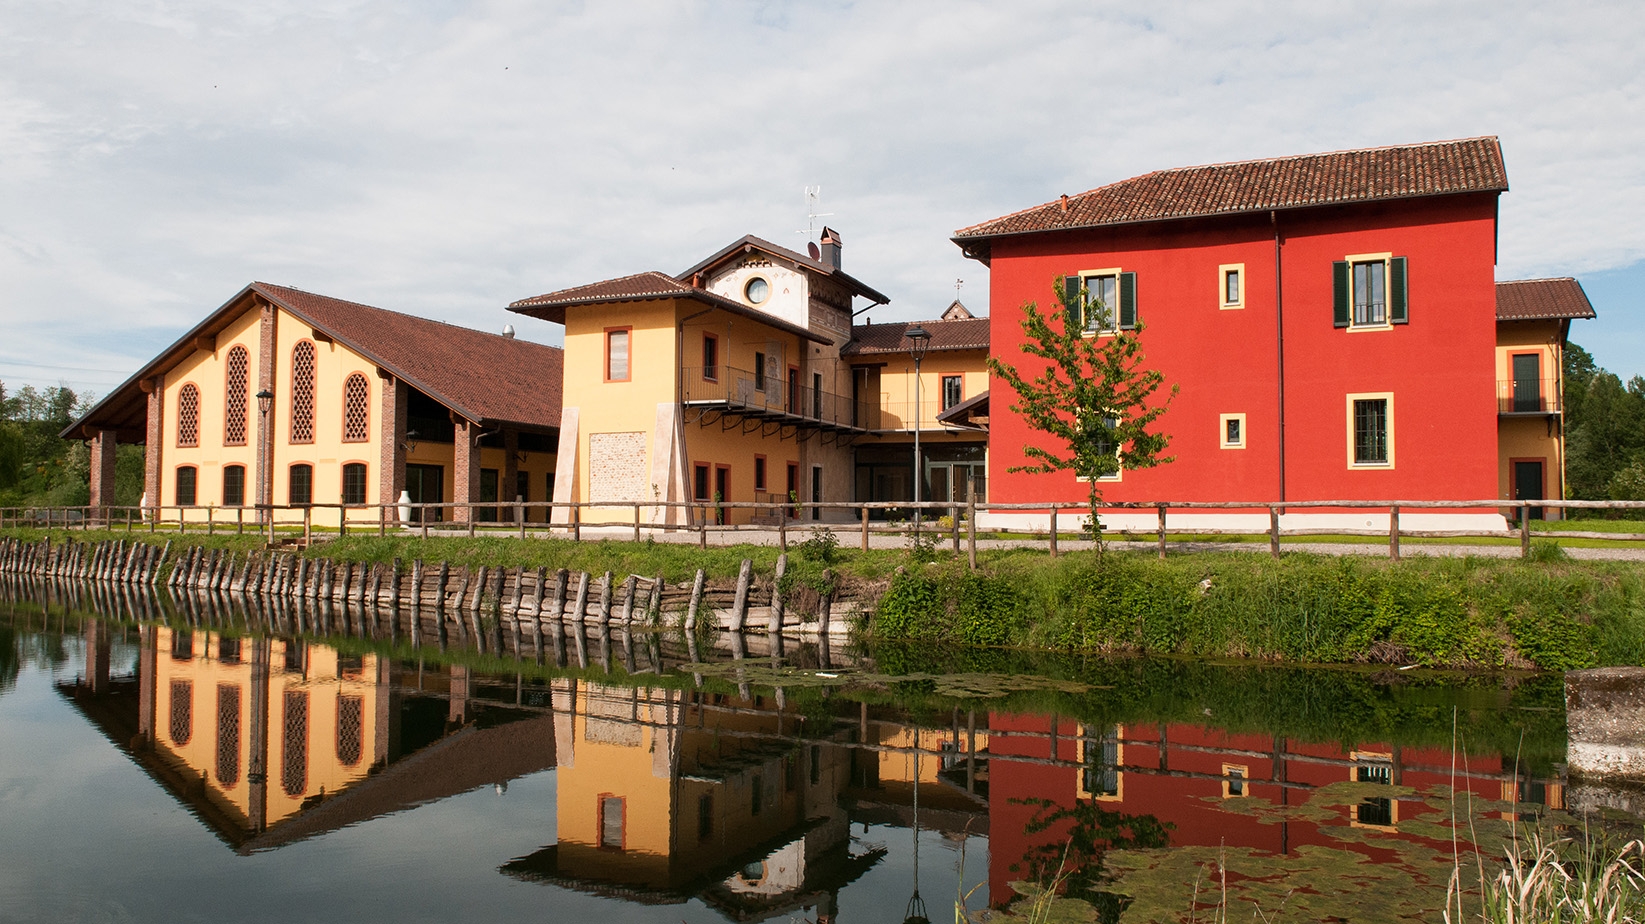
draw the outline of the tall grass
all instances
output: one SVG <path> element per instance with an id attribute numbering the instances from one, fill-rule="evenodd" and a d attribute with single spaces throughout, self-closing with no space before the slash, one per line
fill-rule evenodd
<path id="1" fill-rule="evenodd" d="M 1618 847 L 1608 847 L 1602 837 L 1548 839 L 1534 832 L 1523 842 L 1506 848 L 1505 867 L 1482 883 L 1483 902 L 1479 919 L 1486 924 L 1617 924 L 1645 920 L 1645 842 L 1635 838 Z M 1460 900 L 1460 875 L 1453 875 L 1451 896 Z M 1460 912 L 1454 919 L 1449 906 L 1444 916 L 1447 924 L 1463 924 Z"/>

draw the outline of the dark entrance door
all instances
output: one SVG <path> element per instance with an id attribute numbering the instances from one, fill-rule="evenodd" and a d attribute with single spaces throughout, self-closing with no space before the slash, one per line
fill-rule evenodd
<path id="1" fill-rule="evenodd" d="M 1540 461 L 1514 461 L 1513 464 L 1514 500 L 1538 500 L 1545 499 L 1544 481 L 1544 463 Z M 1543 519 L 1543 507 L 1531 507 L 1528 512 L 1531 519 Z"/>
<path id="2" fill-rule="evenodd" d="M 406 490 L 412 503 L 439 503 L 443 501 L 443 467 L 438 465 L 408 464 L 406 468 Z M 437 508 L 413 508 L 411 522 L 423 522 L 426 516 L 427 522 L 439 522 L 443 519 L 441 510 Z"/>
<path id="3" fill-rule="evenodd" d="M 499 499 L 499 471 L 495 469 L 482 469 L 480 473 L 479 502 L 496 503 Z M 498 522 L 498 511 L 496 507 L 477 508 L 477 522 Z"/>
<path id="4" fill-rule="evenodd" d="M 715 499 L 720 502 L 729 501 L 729 467 L 715 467 Z M 726 523 L 726 509 L 717 503 L 714 510 L 714 521 L 718 526 Z"/>
<path id="5" fill-rule="evenodd" d="M 1512 358 L 1513 390 L 1513 411 L 1518 412 L 1537 412 L 1543 410 L 1540 392 L 1540 363 L 1538 354 L 1514 354 Z"/>

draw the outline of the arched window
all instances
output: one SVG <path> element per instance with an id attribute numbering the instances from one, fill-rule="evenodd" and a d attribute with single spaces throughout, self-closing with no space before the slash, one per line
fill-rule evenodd
<path id="1" fill-rule="evenodd" d="M 197 469 L 193 466 L 181 466 L 176 469 L 176 494 L 175 503 L 180 506 L 194 506 L 197 502 Z"/>
<path id="2" fill-rule="evenodd" d="M 308 505 L 312 503 L 312 492 L 313 470 L 311 465 L 303 463 L 291 465 L 289 472 L 288 504 L 295 506 Z"/>
<path id="3" fill-rule="evenodd" d="M 171 740 L 178 746 L 187 745 L 192 736 L 192 681 L 175 679 L 170 682 L 170 716 L 169 729 Z"/>
<path id="4" fill-rule="evenodd" d="M 241 691 L 237 684 L 218 684 L 217 713 L 217 740 L 216 771 L 218 783 L 222 786 L 229 787 L 237 784 L 240 773 L 240 747 Z"/>
<path id="5" fill-rule="evenodd" d="M 177 402 L 177 445 L 181 448 L 197 447 L 199 443 L 199 390 L 193 383 L 185 383 L 179 391 Z"/>
<path id="6" fill-rule="evenodd" d="M 350 505 L 362 505 L 366 503 L 367 483 L 367 466 L 363 463 L 347 463 L 342 468 L 343 481 L 342 486 L 342 503 Z"/>
<path id="7" fill-rule="evenodd" d="M 370 385 L 365 375 L 356 372 L 346 377 L 344 389 L 344 408 L 343 441 L 348 442 L 364 442 L 369 439 L 370 399 Z"/>
<path id="8" fill-rule="evenodd" d="M 228 353 L 225 378 L 224 446 L 247 446 L 248 395 L 249 391 L 249 353 L 245 347 L 236 345 Z"/>
<path id="9" fill-rule="evenodd" d="M 289 796 L 297 797 L 303 795 L 306 790 L 309 697 L 307 691 L 287 690 L 284 695 L 283 731 L 282 740 L 282 789 Z"/>
<path id="10" fill-rule="evenodd" d="M 344 766 L 353 766 L 358 763 L 362 755 L 363 723 L 363 698 L 359 696 L 338 695 L 337 738 L 336 746 L 338 759 Z"/>
<path id="11" fill-rule="evenodd" d="M 291 431 L 290 442 L 295 443 L 314 443 L 315 397 L 316 386 L 315 369 L 315 348 L 312 342 L 306 340 L 297 344 L 293 351 L 291 390 Z"/>
<path id="12" fill-rule="evenodd" d="M 243 506 L 245 502 L 245 465 L 226 465 L 223 469 L 223 482 L 222 501 L 223 505 L 232 507 Z"/>

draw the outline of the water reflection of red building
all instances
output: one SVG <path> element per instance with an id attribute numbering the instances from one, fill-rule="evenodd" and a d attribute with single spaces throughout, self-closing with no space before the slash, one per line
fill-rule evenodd
<path id="1" fill-rule="evenodd" d="M 1563 785 L 1515 776 L 1511 759 L 1495 754 L 1470 754 L 1453 769 L 1450 751 L 1440 748 L 1404 748 L 1372 742 L 1353 746 L 1299 742 L 1265 734 L 1243 734 L 1185 724 L 1091 726 L 1058 717 L 996 713 L 990 716 L 990 893 L 997 904 L 1013 896 L 1009 883 L 1026 878 L 1023 858 L 1035 853 L 1062 849 L 1075 822 L 1066 818 L 1034 831 L 1050 804 L 1063 809 L 1086 803 L 1129 816 L 1150 816 L 1169 825 L 1169 845 L 1246 847 L 1284 855 L 1311 844 L 1359 850 L 1376 859 L 1387 859 L 1393 852 L 1362 843 L 1346 843 L 1329 832 L 1332 827 L 1371 828 L 1397 837 L 1418 838 L 1400 826 L 1438 812 L 1419 796 L 1398 796 L 1394 787 L 1409 787 L 1419 793 L 1450 785 L 1479 799 L 1525 802 L 1563 809 Z M 1371 789 L 1358 803 L 1333 806 L 1333 821 L 1264 820 L 1256 814 L 1225 810 L 1225 799 L 1247 797 L 1278 806 L 1303 806 L 1319 789 L 1342 781 L 1390 786 L 1388 798 L 1376 797 Z"/>

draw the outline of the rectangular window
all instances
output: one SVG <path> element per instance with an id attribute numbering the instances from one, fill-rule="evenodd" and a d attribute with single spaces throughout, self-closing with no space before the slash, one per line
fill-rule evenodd
<path id="1" fill-rule="evenodd" d="M 599 847 L 606 849 L 621 850 L 625 847 L 624 839 L 625 829 L 625 800 L 621 797 L 601 795 L 599 803 L 600 829 Z"/>
<path id="2" fill-rule="evenodd" d="M 822 419 L 823 407 L 823 377 L 821 373 L 814 373 L 812 378 L 811 411 L 811 416 L 816 419 Z"/>
<path id="3" fill-rule="evenodd" d="M 788 462 L 786 471 L 785 496 L 794 501 L 798 500 L 798 489 L 799 465 L 794 462 Z M 791 512 L 792 517 L 798 517 L 800 513 L 799 509 L 796 505 Z"/>
<path id="4" fill-rule="evenodd" d="M 222 502 L 224 506 L 243 506 L 245 501 L 245 467 L 241 465 L 228 465 L 223 468 L 223 497 Z"/>
<path id="5" fill-rule="evenodd" d="M 798 368 L 790 366 L 788 372 L 788 377 L 787 381 L 788 391 L 784 405 L 785 410 L 790 413 L 800 413 L 803 403 L 801 399 Z"/>
<path id="6" fill-rule="evenodd" d="M 698 806 L 698 836 L 700 841 L 708 839 L 712 835 L 714 825 L 713 796 L 712 792 L 706 792 L 699 795 Z"/>
<path id="7" fill-rule="evenodd" d="M 312 503 L 312 466 L 307 464 L 295 464 L 290 467 L 288 474 L 288 504 L 295 506 L 305 506 Z"/>
<path id="8" fill-rule="evenodd" d="M 1349 421 L 1349 461 L 1351 466 L 1370 466 L 1391 467 L 1394 461 L 1393 404 L 1391 393 L 1348 395 L 1347 402 Z"/>
<path id="9" fill-rule="evenodd" d="M 1114 799 L 1120 796 L 1122 753 L 1118 726 L 1111 726 L 1099 733 L 1093 728 L 1083 726 L 1080 747 L 1083 767 L 1080 778 L 1082 793 L 1098 799 Z"/>
<path id="10" fill-rule="evenodd" d="M 942 398 L 941 409 L 945 411 L 960 403 L 963 399 L 963 377 L 958 375 L 946 375 L 941 377 L 941 390 Z"/>
<path id="11" fill-rule="evenodd" d="M 767 491 L 767 478 L 766 474 L 767 466 L 767 456 L 756 454 L 754 458 L 754 489 L 757 491 Z"/>
<path id="12" fill-rule="evenodd" d="M 754 357 L 754 390 L 762 392 L 767 389 L 766 369 L 766 354 L 762 352 L 755 352 Z"/>
<path id="13" fill-rule="evenodd" d="M 1222 786 L 1224 798 L 1237 798 L 1247 795 L 1247 781 L 1249 777 L 1248 767 L 1239 765 L 1224 764 L 1222 768 L 1224 777 Z"/>
<path id="14" fill-rule="evenodd" d="M 1226 264 L 1219 266 L 1219 304 L 1222 309 L 1235 309 L 1244 307 L 1243 296 L 1244 290 L 1243 286 L 1244 264 Z"/>
<path id="15" fill-rule="evenodd" d="M 197 481 L 197 469 L 192 466 L 183 466 L 176 469 L 176 504 L 180 506 L 194 506 L 197 501 L 196 485 Z"/>
<path id="16" fill-rule="evenodd" d="M 1220 446 L 1224 449 L 1241 449 L 1246 447 L 1246 414 L 1222 414 L 1220 418 Z"/>
<path id="17" fill-rule="evenodd" d="M 703 337 L 702 352 L 702 376 L 705 381 L 717 382 L 719 378 L 718 337 L 712 334 L 705 333 Z"/>
<path id="18" fill-rule="evenodd" d="M 698 501 L 706 501 L 710 499 L 709 484 L 709 465 L 701 463 L 694 465 L 693 498 Z"/>
<path id="19" fill-rule="evenodd" d="M 606 330 L 606 382 L 630 381 L 630 343 L 631 329 L 623 328 Z"/>
<path id="20" fill-rule="evenodd" d="M 1390 325 L 1408 324 L 1407 258 L 1384 254 L 1353 255 L 1333 264 L 1333 324 L 1340 328 L 1387 329 Z"/>
<path id="21" fill-rule="evenodd" d="M 362 505 L 366 503 L 367 485 L 367 466 L 362 463 L 350 463 L 343 466 L 342 500 L 345 505 Z"/>
<path id="22" fill-rule="evenodd" d="M 813 503 L 821 503 L 823 499 L 822 479 L 823 473 L 822 465 L 813 465 L 811 471 L 811 499 Z M 811 520 L 820 520 L 820 507 L 812 507 L 811 512 Z"/>
<path id="23" fill-rule="evenodd" d="M 1136 273 L 1117 269 L 1085 270 L 1075 276 L 1069 276 L 1064 279 L 1065 306 L 1072 324 L 1088 334 L 1106 334 L 1137 327 L 1136 284 Z M 1084 298 L 1079 297 L 1083 290 Z"/>

